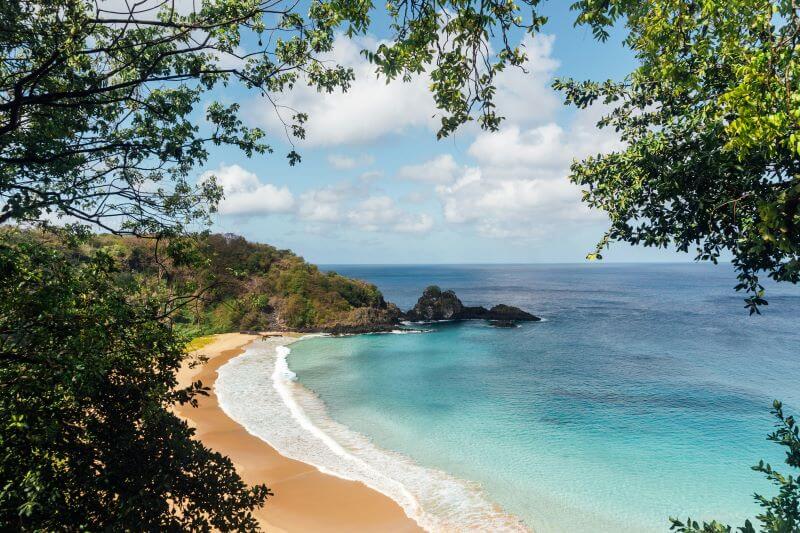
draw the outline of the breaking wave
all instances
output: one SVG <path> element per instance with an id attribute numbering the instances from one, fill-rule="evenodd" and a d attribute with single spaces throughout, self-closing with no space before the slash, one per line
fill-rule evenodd
<path id="1" fill-rule="evenodd" d="M 215 386 L 220 405 L 226 414 L 285 456 L 314 466 L 325 473 L 346 479 L 359 481 L 393 499 L 424 529 L 435 532 L 475 530 L 488 531 L 528 531 L 520 519 L 505 512 L 487 498 L 478 484 L 460 479 L 440 470 L 422 467 L 404 455 L 379 448 L 367 437 L 330 418 L 323 401 L 297 381 L 287 362 L 289 340 L 274 338 L 255 342 L 249 346 L 245 353 L 229 361 L 218 370 L 219 375 Z"/>

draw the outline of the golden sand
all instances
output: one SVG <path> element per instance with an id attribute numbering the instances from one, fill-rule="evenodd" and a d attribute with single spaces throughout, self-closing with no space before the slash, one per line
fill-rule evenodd
<path id="1" fill-rule="evenodd" d="M 225 414 L 219 406 L 214 390 L 218 369 L 229 360 L 243 352 L 246 345 L 259 337 L 254 335 L 233 333 L 214 336 L 214 340 L 197 351 L 208 357 L 207 363 L 191 368 L 186 363 L 177 375 L 180 386 L 188 386 L 191 382 L 199 380 L 211 389 L 209 397 L 198 397 L 199 406 L 195 408 L 187 405 L 176 408 L 177 413 L 196 429 L 196 436 L 211 448 L 231 458 L 245 482 L 251 484 L 265 483 L 275 494 L 267 500 L 265 505 L 254 513 L 266 531 L 306 532 L 402 532 L 421 531 L 418 525 L 406 515 L 400 506 L 391 499 L 359 482 L 346 480 L 322 473 L 313 466 L 282 456 L 265 442 L 249 433 Z"/>

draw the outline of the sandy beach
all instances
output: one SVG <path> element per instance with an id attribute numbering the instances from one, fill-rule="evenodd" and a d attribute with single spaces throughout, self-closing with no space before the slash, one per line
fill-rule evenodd
<path id="1" fill-rule="evenodd" d="M 177 409 L 178 414 L 196 428 L 198 438 L 211 448 L 231 458 L 246 483 L 252 484 L 265 483 L 275 494 L 255 514 L 266 531 L 307 532 L 359 531 L 402 532 L 421 531 L 418 525 L 406 515 L 400 506 L 391 499 L 359 482 L 346 480 L 322 473 L 313 466 L 282 456 L 265 442 L 249 433 L 226 415 L 219 406 L 214 390 L 217 370 L 229 360 L 243 352 L 247 345 L 259 336 L 231 333 L 216 336 L 213 342 L 197 350 L 210 359 L 203 365 L 190 368 L 186 364 L 177 375 L 181 386 L 199 380 L 211 388 L 209 397 L 199 397 L 199 407 L 183 406 Z"/>

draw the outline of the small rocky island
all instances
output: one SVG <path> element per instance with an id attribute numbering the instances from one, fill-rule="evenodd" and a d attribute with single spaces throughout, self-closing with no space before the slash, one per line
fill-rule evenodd
<path id="1" fill-rule="evenodd" d="M 425 321 L 482 319 L 487 320 L 499 327 L 511 327 L 515 321 L 538 321 L 542 319 L 516 307 L 503 304 L 496 305 L 490 309 L 480 306 L 474 307 L 464 306 L 453 290 L 442 291 L 438 286 L 429 286 L 425 290 L 415 306 L 410 310 L 402 315 L 403 319 L 414 322 Z"/>
<path id="2" fill-rule="evenodd" d="M 491 326 L 501 328 L 514 328 L 520 321 L 533 322 L 540 321 L 540 318 L 513 306 L 500 304 L 487 309 L 481 306 L 465 306 L 452 290 L 442 290 L 437 286 L 428 286 L 414 307 L 406 312 L 402 312 L 395 304 L 385 301 L 381 298 L 379 307 L 359 309 L 357 314 L 352 316 L 352 323 L 323 328 L 322 331 L 335 335 L 383 332 L 397 330 L 402 321 L 411 322 L 454 321 L 479 319 L 486 320 Z"/>

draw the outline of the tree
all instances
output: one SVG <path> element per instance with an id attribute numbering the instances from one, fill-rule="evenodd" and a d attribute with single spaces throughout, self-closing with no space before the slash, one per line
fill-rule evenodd
<path id="1" fill-rule="evenodd" d="M 723 253 L 730 253 L 740 282 L 736 290 L 747 290 L 746 305 L 752 314 L 767 303 L 758 275 L 764 273 L 775 280 L 796 283 L 800 280 L 800 101 L 800 61 L 800 6 L 789 0 L 758 1 L 754 0 L 659 0 L 648 2 L 629 0 L 580 0 L 572 6 L 579 12 L 578 23 L 590 25 L 599 39 L 607 38 L 609 26 L 623 20 L 628 33 L 624 43 L 636 54 L 638 66 L 623 82 L 559 80 L 554 86 L 564 91 L 568 102 L 583 108 L 600 101 L 610 109 L 599 125 L 617 129 L 626 148 L 616 152 L 588 158 L 573 165 L 570 180 L 584 187 L 584 201 L 609 213 L 611 226 L 591 257 L 597 257 L 612 240 L 659 247 L 673 246 L 684 252 L 696 247 L 697 259 L 716 262 Z"/>
<path id="2" fill-rule="evenodd" d="M 189 173 L 207 161 L 210 145 L 231 145 L 249 156 L 273 152 L 262 130 L 244 125 L 238 105 L 203 101 L 210 91 L 233 83 L 269 99 L 302 82 L 322 91 L 346 90 L 354 75 L 349 69 L 323 61 L 339 31 L 350 37 L 367 32 L 375 9 L 369 0 L 311 0 L 305 15 L 292 0 L 10 0 L 0 3 L 0 223 L 45 222 L 54 214 L 113 232 L 166 237 L 176 257 L 186 251 L 178 238 L 192 221 L 206 223 L 222 195 L 213 179 L 193 184 Z M 249 513 L 269 495 L 265 487 L 246 488 L 229 461 L 192 440 L 192 431 L 168 410 L 176 402 L 189 402 L 204 390 L 199 382 L 187 390 L 177 390 L 173 374 L 184 357 L 182 341 L 169 326 L 170 306 L 156 291 L 148 295 L 134 281 L 119 287 L 109 255 L 99 252 L 87 265 L 75 265 L 55 247 L 19 239 L 6 231 L 0 237 L 0 524 L 9 529 L 127 529 L 253 529 L 257 525 Z M 388 81 L 429 71 L 434 98 L 442 114 L 440 137 L 475 117 L 482 128 L 495 129 L 500 121 L 493 104 L 495 75 L 508 66 L 521 66 L 525 56 L 513 40 L 522 33 L 534 33 L 543 21 L 533 10 L 539 0 L 523 0 L 520 5 L 503 0 L 467 1 L 391 0 L 385 5 L 393 37 L 365 55 Z M 303 110 L 286 110 L 274 104 L 290 139 L 305 137 Z M 291 165 L 301 160 L 293 148 L 287 155 Z"/>
<path id="3" fill-rule="evenodd" d="M 0 241 L 0 511 L 0 521 L 5 529 L 22 530 L 253 530 L 257 525 L 251 513 L 270 493 L 265 486 L 246 487 L 229 460 L 192 438 L 194 431 L 168 409 L 176 403 L 196 402 L 195 396 L 206 392 L 198 382 L 186 389 L 177 388 L 175 373 L 185 356 L 184 343 L 161 318 L 164 309 L 158 299 L 137 295 L 137 283 L 119 286 L 112 257 L 100 252 L 83 264 L 73 265 L 64 253 L 38 241 L 7 230 Z"/>
<path id="4" fill-rule="evenodd" d="M 300 14 L 298 2 L 279 0 L 144 0 L 133 2 L 106 0 L 8 0 L 0 6 L 0 222 L 36 220 L 49 213 L 65 215 L 116 232 L 151 233 L 174 230 L 213 211 L 221 193 L 212 180 L 193 185 L 188 174 L 208 159 L 208 144 L 236 146 L 249 155 L 273 152 L 262 130 L 243 125 L 238 104 L 209 103 L 203 113 L 206 125 L 199 125 L 203 95 L 217 87 L 235 83 L 269 99 L 301 82 L 323 91 L 346 90 L 353 77 L 352 70 L 323 61 L 339 30 L 350 37 L 367 32 L 373 15 L 372 1 L 312 0 L 307 15 Z M 394 38 L 365 53 L 387 79 L 405 78 L 429 69 L 436 102 L 442 113 L 440 135 L 445 136 L 476 114 L 481 127 L 495 129 L 500 119 L 493 106 L 493 77 L 507 66 L 521 66 L 525 54 L 512 42 L 513 31 L 534 32 L 544 20 L 532 10 L 539 0 L 523 0 L 528 12 L 507 0 L 465 1 L 392 0 L 385 4 Z M 306 115 L 300 110 L 285 110 L 274 104 L 290 137 L 303 138 Z M 293 149 L 288 154 L 290 164 L 301 159 Z M 490 51 L 490 39 L 501 45 L 496 52 Z"/>
<path id="5" fill-rule="evenodd" d="M 639 66 L 622 82 L 559 80 L 554 85 L 565 92 L 567 102 L 583 108 L 599 102 L 610 109 L 598 126 L 616 128 L 625 146 L 620 151 L 594 156 L 572 164 L 571 181 L 584 187 L 584 201 L 608 213 L 612 224 L 590 258 L 601 258 L 602 250 L 614 241 L 660 247 L 674 246 L 681 251 L 697 248 L 697 259 L 717 262 L 723 253 L 730 253 L 740 282 L 736 289 L 747 291 L 746 306 L 752 315 L 767 303 L 758 276 L 763 272 L 776 281 L 797 283 L 800 278 L 800 140 L 800 61 L 800 5 L 790 0 L 652 0 L 579 0 L 572 5 L 578 12 L 577 24 L 588 24 L 598 39 L 608 39 L 610 27 L 623 20 L 628 33 L 624 43 L 634 51 Z M 767 476 L 779 489 L 774 498 L 755 495 L 763 510 L 756 518 L 765 532 L 786 533 L 800 530 L 800 486 L 796 477 L 784 476 L 762 462 L 753 468 Z M 784 415 L 780 402 L 774 402 L 777 429 L 767 438 L 786 447 L 786 463 L 793 468 L 800 468 L 800 441 L 795 419 Z M 672 530 L 684 533 L 729 533 L 732 527 L 715 521 L 701 524 L 691 519 L 672 519 Z M 755 533 L 753 523 L 749 520 L 736 531 Z"/>

